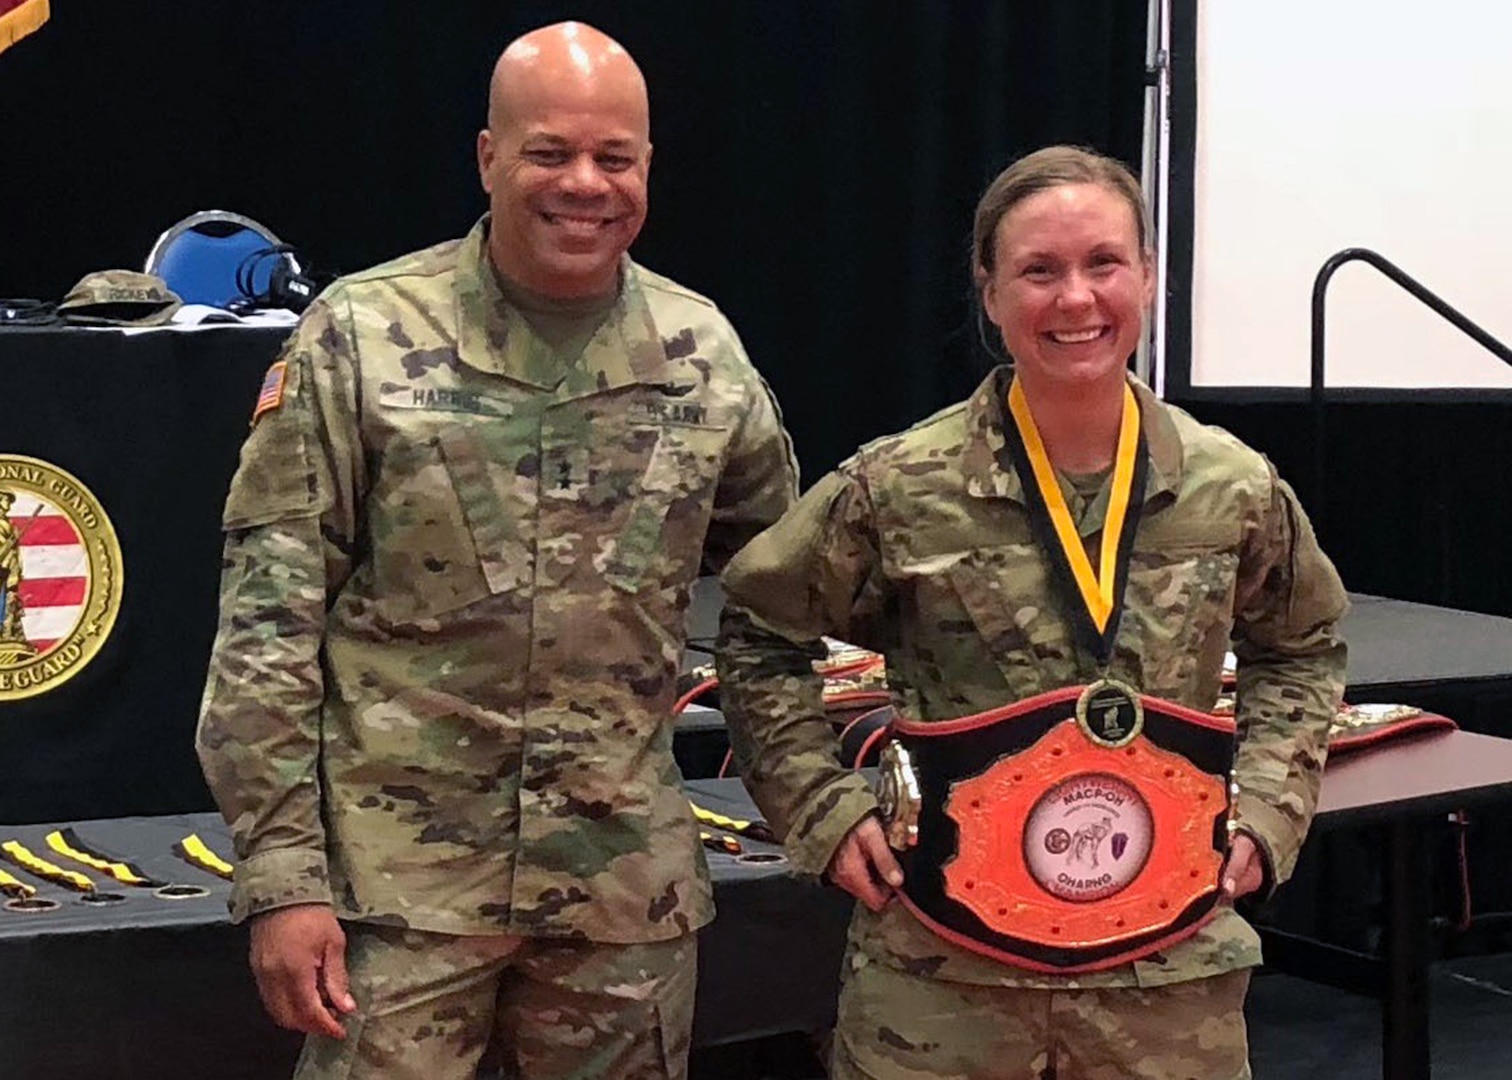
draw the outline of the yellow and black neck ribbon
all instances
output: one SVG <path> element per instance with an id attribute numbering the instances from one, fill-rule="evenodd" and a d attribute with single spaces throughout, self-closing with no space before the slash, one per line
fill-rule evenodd
<path id="1" fill-rule="evenodd" d="M 1078 643 L 1105 666 L 1110 662 L 1121 615 L 1131 553 L 1144 501 L 1149 457 L 1137 400 L 1128 384 L 1124 385 L 1122 415 L 1097 566 L 1093 566 L 1071 514 L 1018 379 L 1008 387 L 1005 441 L 1023 486 L 1032 531 L 1049 564 L 1051 578 Z"/>
<path id="2" fill-rule="evenodd" d="M 151 876 L 134 864 L 110 855 L 82 840 L 72 828 L 51 831 L 45 838 L 46 845 L 58 855 L 106 874 L 120 884 L 139 887 L 161 888 L 168 883 Z"/>
<path id="3" fill-rule="evenodd" d="M 37 877 L 80 893 L 90 894 L 97 891 L 94 881 L 84 874 L 64 869 L 38 855 L 16 840 L 12 839 L 0 844 L 0 853 L 11 862 Z"/>
<path id="4" fill-rule="evenodd" d="M 209 848 L 197 834 L 191 834 L 173 845 L 173 852 L 181 859 L 200 869 L 229 881 L 234 878 L 234 867 Z"/>
<path id="5" fill-rule="evenodd" d="M 55 910 L 61 906 L 56 900 L 40 896 L 36 887 L 17 878 L 4 869 L 0 869 L 0 894 L 5 898 L 0 905 L 6 911 L 29 914 L 39 914 Z"/>
<path id="6" fill-rule="evenodd" d="M 689 800 L 695 818 L 699 823 L 747 837 L 761 842 L 776 843 L 776 837 L 769 825 L 763 821 L 750 821 L 732 818 L 706 808 Z"/>
<path id="7" fill-rule="evenodd" d="M 36 887 L 22 881 L 7 871 L 0 869 L 0 894 L 10 899 L 28 899 L 36 895 Z"/>
<path id="8" fill-rule="evenodd" d="M 743 854 L 743 848 L 740 842 L 736 837 L 723 833 L 712 833 L 701 829 L 699 833 L 700 842 L 705 848 L 724 853 L 734 855 Z"/>

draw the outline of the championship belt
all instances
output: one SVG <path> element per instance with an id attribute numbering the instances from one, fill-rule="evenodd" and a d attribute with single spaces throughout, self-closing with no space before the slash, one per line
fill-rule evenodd
<path id="1" fill-rule="evenodd" d="M 850 719 L 839 732 L 841 762 L 848 767 L 858 769 L 878 766 L 885 747 L 889 731 L 897 716 L 895 709 L 890 705 L 880 705 L 862 711 Z"/>
<path id="2" fill-rule="evenodd" d="M 933 723 L 896 719 L 883 757 L 879 797 L 890 843 L 899 850 L 905 877 L 900 899 L 931 931 L 963 947 L 1019 967 L 1062 975 L 1103 969 L 1148 955 L 1192 934 L 1213 916 L 1220 897 L 1219 876 L 1227 848 L 1234 735 L 1233 722 L 1139 693 L 1122 683 L 1107 678 L 1088 685 L 1052 691 L 991 712 Z"/>
<path id="3" fill-rule="evenodd" d="M 1458 724 L 1450 718 L 1412 706 L 1399 704 L 1341 704 L 1330 726 L 1329 739 L 1329 753 L 1340 755 L 1374 746 L 1409 735 L 1457 729 Z"/>

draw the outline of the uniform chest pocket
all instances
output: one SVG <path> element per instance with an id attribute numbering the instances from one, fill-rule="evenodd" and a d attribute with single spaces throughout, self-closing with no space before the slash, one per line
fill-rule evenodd
<path id="1" fill-rule="evenodd" d="M 1199 662 L 1220 661 L 1232 628 L 1234 588 L 1239 556 L 1232 550 L 1165 549 L 1157 551 L 1136 551 L 1131 559 L 1120 633 L 1120 645 L 1129 644 L 1141 659 L 1146 687 L 1185 686 Z"/>
<path id="2" fill-rule="evenodd" d="M 960 688 L 992 684 L 994 670 L 1014 695 L 1037 692 L 1041 651 L 1061 645 L 1064 632 L 1056 620 L 1044 618 L 1044 570 L 1035 548 L 1029 545 L 1012 544 L 973 547 L 964 551 L 922 559 L 902 568 L 908 584 L 903 591 L 916 610 L 903 621 L 915 637 L 914 652 L 927 659 L 942 686 Z"/>
<path id="3" fill-rule="evenodd" d="M 605 579 L 617 588 L 632 593 L 651 583 L 656 588 L 689 583 L 697 574 L 729 433 L 722 427 L 663 424 L 656 433 L 655 441 L 640 477 L 624 523 L 607 544 L 602 569 Z"/>
<path id="4" fill-rule="evenodd" d="M 511 542 L 506 516 L 494 486 L 484 449 L 462 428 L 449 428 L 391 447 L 385 473 L 392 479 L 389 486 L 369 500 L 369 530 L 372 537 L 375 601 L 395 622 L 437 617 L 529 581 L 529 550 Z"/>

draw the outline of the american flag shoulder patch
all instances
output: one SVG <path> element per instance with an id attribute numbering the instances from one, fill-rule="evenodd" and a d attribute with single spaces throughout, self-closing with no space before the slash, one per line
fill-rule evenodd
<path id="1" fill-rule="evenodd" d="M 288 362 L 281 360 L 272 364 L 265 376 L 257 398 L 251 422 L 255 424 L 262 414 L 278 409 L 282 403 Z"/>

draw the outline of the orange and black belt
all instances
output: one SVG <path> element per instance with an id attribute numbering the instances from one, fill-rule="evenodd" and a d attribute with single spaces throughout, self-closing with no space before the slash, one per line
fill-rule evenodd
<path id="1" fill-rule="evenodd" d="M 948 940 L 1016 966 L 1056 973 L 1098 970 L 1145 956 L 1194 932 L 1214 914 L 1220 894 L 1218 876 L 1228 845 L 1233 722 L 1150 697 L 1109 679 L 1088 686 L 1059 689 L 986 713 L 940 722 L 894 720 L 882 761 L 879 800 L 906 877 L 901 900 L 927 927 Z"/>

